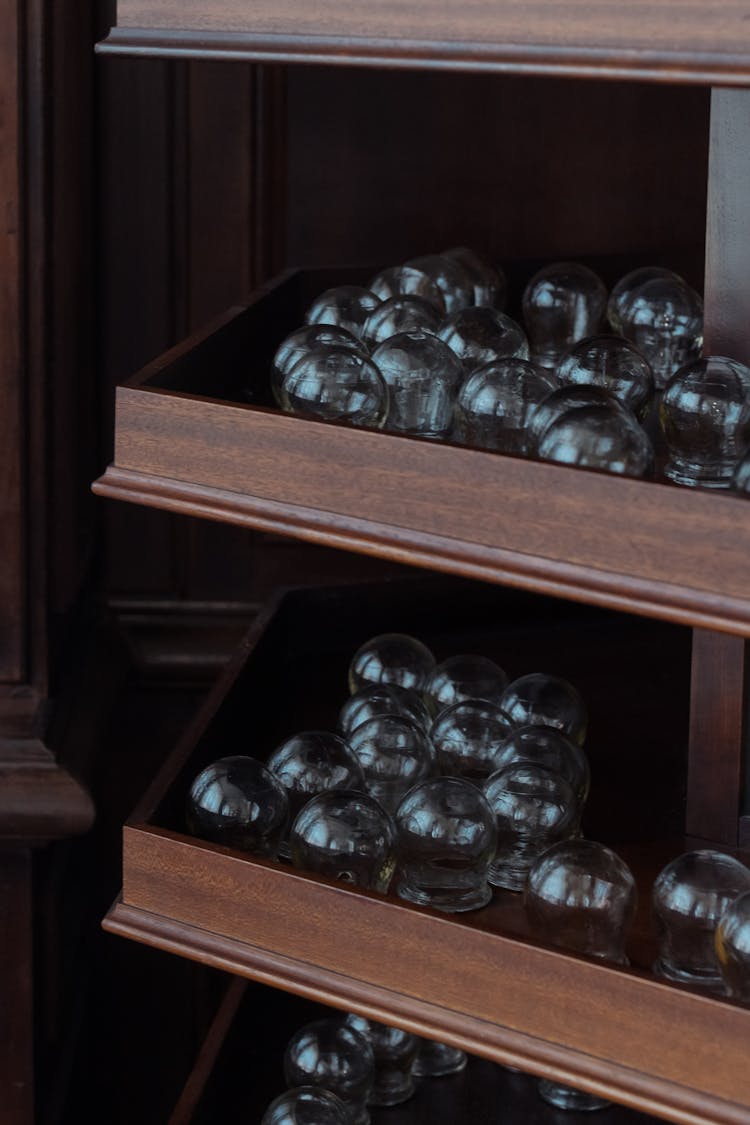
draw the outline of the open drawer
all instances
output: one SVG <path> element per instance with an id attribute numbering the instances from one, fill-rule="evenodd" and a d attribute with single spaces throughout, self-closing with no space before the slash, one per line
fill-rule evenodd
<path id="1" fill-rule="evenodd" d="M 123 892 L 104 924 L 115 932 L 317 1000 L 374 1017 L 465 1048 L 475 1054 L 581 1087 L 677 1122 L 744 1125 L 750 1111 L 750 1075 L 745 1067 L 750 1011 L 655 979 L 648 971 L 655 953 L 649 906 L 651 883 L 660 866 L 683 850 L 690 635 L 686 629 L 456 580 L 425 579 L 337 589 L 288 591 L 263 613 L 124 831 Z M 632 969 L 615 968 L 528 942 L 519 895 L 498 891 L 489 907 L 468 915 L 450 916 L 333 882 L 189 837 L 184 828 L 185 797 L 193 776 L 211 760 L 232 752 L 265 758 L 281 739 L 300 729 L 332 727 L 345 695 L 348 660 L 362 641 L 380 631 L 409 631 L 429 643 L 439 659 L 460 651 L 492 655 L 513 677 L 534 669 L 559 673 L 578 685 L 590 707 L 591 798 L 584 821 L 585 835 L 611 844 L 629 862 L 639 883 L 640 914 L 629 950 Z"/>
<path id="2" fill-rule="evenodd" d="M 750 506 L 746 498 L 632 479 L 287 415 L 271 406 L 268 372 L 274 351 L 285 335 L 303 323 L 304 311 L 315 294 L 351 275 L 311 271 L 289 273 L 260 291 L 247 307 L 235 309 L 150 364 L 117 392 L 114 463 L 93 488 L 102 495 L 289 535 L 325 544 L 699 626 L 747 635 L 750 630 L 748 563 L 750 556 Z"/>

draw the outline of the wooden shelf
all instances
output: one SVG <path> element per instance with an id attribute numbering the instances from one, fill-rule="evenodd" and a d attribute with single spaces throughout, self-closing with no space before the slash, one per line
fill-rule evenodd
<path id="1" fill-rule="evenodd" d="M 266 530 L 424 566 L 708 628 L 749 635 L 750 625 L 747 560 L 750 556 L 750 507 L 745 498 L 636 480 L 285 415 L 269 405 L 268 372 L 273 351 L 286 334 L 301 324 L 307 301 L 333 280 L 330 273 L 294 272 L 261 290 L 247 308 L 231 310 L 208 328 L 162 356 L 117 391 L 115 460 L 94 488 L 101 495 Z M 249 387 L 254 405 L 243 398 L 242 387 Z"/>
<path id="2" fill-rule="evenodd" d="M 168 1125 L 210 1125 L 224 1119 L 259 1121 L 266 1106 L 283 1090 L 282 1057 L 287 1042 L 299 1027 L 312 1020 L 335 1014 L 331 1010 L 248 986 L 236 980 L 229 986 Z M 534 1080 L 525 1074 L 515 1074 L 484 1060 L 471 1056 L 463 1073 L 441 1079 L 421 1080 L 413 1097 L 397 1107 L 371 1110 L 372 1125 L 472 1125 L 476 1122 L 494 1122 L 500 1116 L 505 1125 L 559 1125 L 559 1115 L 539 1098 Z M 597 1114 L 598 1125 L 655 1125 L 655 1118 L 614 1106 Z M 566 1125 L 584 1125 L 587 1116 L 579 1113 L 565 1113 Z"/>
<path id="3" fill-rule="evenodd" d="M 407 5 L 377 1 L 366 5 L 327 0 L 304 6 L 292 0 L 212 0 L 117 0 L 117 24 L 99 50 L 111 52 L 165 56 L 217 57 L 407 67 L 432 67 L 506 72 L 647 79 L 657 81 L 744 85 L 750 80 L 750 43 L 745 6 L 737 0 L 725 0 L 707 9 L 684 0 L 662 0 L 649 5 L 624 5 L 615 0 L 570 5 L 563 0 L 536 0 L 528 4 L 512 0 L 479 0 L 459 8 L 442 0 L 413 0 Z"/>
<path id="4" fill-rule="evenodd" d="M 654 979 L 647 970 L 655 953 L 649 913 L 650 886 L 661 865 L 684 848 L 679 836 L 684 809 L 689 637 L 685 630 L 599 610 L 572 610 L 567 604 L 458 581 L 424 580 L 325 591 L 292 591 L 281 598 L 250 631 L 232 664 L 124 831 L 123 892 L 105 924 L 111 931 L 315 999 L 375 1016 L 463 1047 L 475 1054 L 556 1078 L 683 1124 L 737 1125 L 747 1120 L 750 1080 L 744 1066 L 750 1011 Z M 511 676 L 541 666 L 573 679 L 591 704 L 592 797 L 583 828 L 588 836 L 614 843 L 633 868 L 639 882 L 641 914 L 628 952 L 634 969 L 622 970 L 529 943 L 518 895 L 498 892 L 489 908 L 452 918 L 388 897 L 355 890 L 185 836 L 183 825 L 185 799 L 191 780 L 207 762 L 229 752 L 250 752 L 262 758 L 295 729 L 331 727 L 344 696 L 346 667 L 353 651 L 369 634 L 396 628 L 421 635 L 441 657 L 457 651 L 485 652 L 507 665 Z"/>

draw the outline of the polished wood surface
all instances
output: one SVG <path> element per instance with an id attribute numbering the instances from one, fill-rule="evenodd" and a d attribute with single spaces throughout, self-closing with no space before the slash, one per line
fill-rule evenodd
<path id="1" fill-rule="evenodd" d="M 267 408 L 269 358 L 284 335 L 302 321 L 303 293 L 311 288 L 312 276 L 291 274 L 264 288 L 245 311 L 230 310 L 210 326 L 156 360 L 117 393 L 115 468 L 94 486 L 98 493 L 194 514 L 209 514 L 248 526 L 275 527 L 295 535 L 367 550 L 394 558 L 643 612 L 677 621 L 745 633 L 750 629 L 750 603 L 747 599 L 747 559 L 750 554 L 750 510 L 745 499 L 592 472 L 294 417 Z M 241 387 L 249 382 L 257 407 L 242 401 Z"/>
<path id="2" fill-rule="evenodd" d="M 379 1 L 365 6 L 325 0 L 303 10 L 292 0 L 246 2 L 236 0 L 118 0 L 117 25 L 106 45 L 109 49 L 254 58 L 274 58 L 416 67 L 422 65 L 582 75 L 646 76 L 654 80 L 743 84 L 750 75 L 750 48 L 743 4 L 736 0 L 711 5 L 709 19 L 705 9 L 683 0 L 663 0 L 653 4 L 623 5 L 614 0 L 569 5 L 562 0 L 497 0 L 477 0 L 458 9 L 444 0 L 418 0 L 407 5 Z"/>

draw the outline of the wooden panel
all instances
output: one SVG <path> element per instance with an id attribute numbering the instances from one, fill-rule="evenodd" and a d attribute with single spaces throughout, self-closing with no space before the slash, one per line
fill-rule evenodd
<path id="1" fill-rule="evenodd" d="M 132 50 L 214 52 L 260 58 L 308 58 L 347 63 L 355 61 L 395 65 L 441 65 L 580 74 L 598 73 L 646 76 L 672 81 L 705 80 L 738 83 L 749 80 L 750 54 L 744 5 L 738 0 L 711 5 L 709 19 L 705 9 L 686 0 L 662 0 L 658 3 L 622 5 L 616 0 L 571 5 L 561 0 L 500 0 L 476 0 L 459 8 L 442 0 L 421 0 L 405 5 L 382 0 L 366 5 L 323 0 L 303 10 L 295 0 L 245 2 L 241 0 L 222 0 L 209 5 L 205 0 L 118 0 L 118 29 L 109 40 L 112 49 Z"/>
<path id="2" fill-rule="evenodd" d="M 695 629 L 693 637 L 693 657 L 691 687 L 689 764 L 686 822 L 686 831 L 691 835 L 733 847 L 737 846 L 743 770 L 744 696 L 745 682 L 745 643 L 743 639 Z"/>
<path id="3" fill-rule="evenodd" d="M 3 1048 L 0 1052 L 0 1101 L 4 1125 L 34 1125 L 32 955 L 31 857 L 29 851 L 0 849 L 0 964 L 5 967 L 0 980 L 0 1008 L 3 1014 Z"/>
<path id="4" fill-rule="evenodd" d="M 20 71 L 19 65 L 22 46 L 18 25 L 19 5 L 8 0 L 0 8 L 0 339 L 0 521 L 3 531 L 3 547 L 0 553 L 0 681 L 21 680 L 25 674 L 25 622 L 23 613 L 25 554 L 24 508 L 22 488 L 22 460 L 24 444 L 24 423 L 21 406 L 22 347 L 21 330 L 23 312 L 21 258 L 24 215 L 21 199 Z"/>

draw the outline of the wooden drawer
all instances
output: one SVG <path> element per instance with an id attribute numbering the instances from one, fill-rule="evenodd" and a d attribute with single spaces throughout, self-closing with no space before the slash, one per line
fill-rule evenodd
<path id="1" fill-rule="evenodd" d="M 648 903 L 653 878 L 662 864 L 682 850 L 690 635 L 682 628 L 465 582 L 438 578 L 331 590 L 289 591 L 263 614 L 124 832 L 123 890 L 105 925 L 115 932 L 333 1005 L 362 1012 L 458 1045 L 475 1054 L 560 1079 L 678 1122 L 746 1123 L 750 1109 L 750 1079 L 745 1063 L 750 1011 L 653 979 L 648 970 L 655 952 Z M 346 691 L 346 669 L 352 652 L 368 635 L 394 629 L 415 633 L 432 645 L 439 659 L 457 651 L 483 652 L 496 658 L 512 676 L 538 667 L 567 676 L 580 687 L 592 710 L 588 742 L 594 782 L 584 832 L 614 845 L 634 869 L 639 883 L 640 915 L 629 951 L 632 969 L 622 970 L 529 943 L 518 895 L 498 892 L 489 908 L 453 917 L 407 904 L 393 895 L 369 894 L 190 838 L 184 831 L 184 799 L 193 776 L 210 761 L 226 753 L 250 753 L 264 759 L 281 739 L 298 729 L 332 726 Z"/>
<path id="2" fill-rule="evenodd" d="M 221 1120 L 259 1121 L 267 1104 L 284 1090 L 283 1053 L 287 1042 L 304 1023 L 336 1014 L 328 1009 L 237 980 L 230 984 L 167 1125 L 212 1125 Z M 495 1122 L 499 1117 L 507 1125 L 559 1125 L 560 1115 L 539 1098 L 534 1080 L 525 1074 L 514 1074 L 487 1061 L 470 1056 L 466 1070 L 457 1076 L 421 1081 L 414 1096 L 400 1106 L 371 1110 L 372 1125 L 471 1125 Z M 655 1118 L 616 1106 L 596 1114 L 599 1125 L 656 1125 Z M 585 1113 L 565 1113 L 565 1125 L 585 1125 L 590 1119 Z"/>
<path id="3" fill-rule="evenodd" d="M 159 358 L 117 392 L 115 460 L 94 489 L 103 495 L 290 535 L 325 544 L 699 626 L 750 634 L 750 505 L 745 498 L 637 480 L 286 415 L 271 407 L 267 376 L 274 350 L 286 334 L 301 324 L 309 299 L 343 274 L 293 272 L 259 291 L 248 307 L 232 310 L 205 330 Z M 251 389 L 253 405 L 243 397 L 242 387 Z"/>

